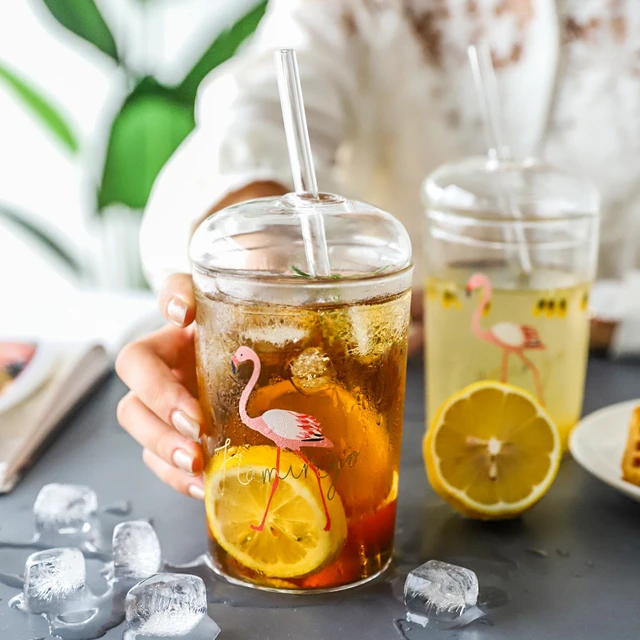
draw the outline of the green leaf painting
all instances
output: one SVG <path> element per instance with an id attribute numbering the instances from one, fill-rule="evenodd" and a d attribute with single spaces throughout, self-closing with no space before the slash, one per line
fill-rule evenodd
<path id="1" fill-rule="evenodd" d="M 112 204 L 119 203 L 139 210 L 145 207 L 154 182 L 161 169 L 180 144 L 194 128 L 194 106 L 197 89 L 201 81 L 212 69 L 232 56 L 240 45 L 255 29 L 265 12 L 267 2 L 263 1 L 240 19 L 230 28 L 217 37 L 179 86 L 171 88 L 161 85 L 152 77 L 143 78 L 126 101 L 114 121 L 109 141 L 102 179 L 98 194 L 98 205 L 99 211 Z"/>
<path id="2" fill-rule="evenodd" d="M 129 97 L 116 117 L 112 127 L 102 179 L 98 194 L 98 208 L 102 209 L 111 204 L 120 203 L 135 209 L 144 209 L 156 177 L 166 162 L 194 127 L 193 109 L 178 99 L 171 90 L 154 84 L 151 79 L 147 79 Z"/>
<path id="3" fill-rule="evenodd" d="M 77 152 L 79 147 L 77 139 L 72 128 L 59 111 L 29 83 L 0 62 L 0 82 L 6 85 L 12 92 L 32 113 L 48 131 L 72 153 Z"/>
<path id="4" fill-rule="evenodd" d="M 218 35 L 179 85 L 175 87 L 164 86 L 151 76 L 136 82 L 136 73 L 128 68 L 125 59 L 119 57 L 117 44 L 94 0 L 40 0 L 53 17 L 68 30 L 87 41 L 115 60 L 135 86 L 112 122 L 102 176 L 97 194 L 98 213 L 111 204 L 121 204 L 138 210 L 146 206 L 154 181 L 164 165 L 181 143 L 194 128 L 194 105 L 198 86 L 210 71 L 233 56 L 239 47 L 255 30 L 266 11 L 267 0 L 262 0 L 232 26 Z M 24 102 L 70 150 L 76 151 L 79 146 L 71 128 L 51 105 L 12 73 L 0 67 L 0 83 L 3 79 Z"/>
<path id="5" fill-rule="evenodd" d="M 112 34 L 98 8 L 93 0 L 41 0 L 53 16 L 60 24 L 73 33 L 87 41 L 112 58 L 117 62 L 119 58 L 116 43 Z"/>
<path id="6" fill-rule="evenodd" d="M 254 32 L 265 13 L 268 1 L 263 1 L 240 19 L 231 27 L 221 33 L 204 53 L 179 86 L 179 91 L 189 99 L 194 100 L 200 83 L 211 70 L 230 59 L 235 53 L 241 44 Z"/>

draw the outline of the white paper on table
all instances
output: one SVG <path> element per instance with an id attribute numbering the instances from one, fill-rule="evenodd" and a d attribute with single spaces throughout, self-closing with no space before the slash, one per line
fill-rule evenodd
<path id="1" fill-rule="evenodd" d="M 24 400 L 0 413 L 0 493 L 10 491 L 42 445 L 62 419 L 72 408 L 110 369 L 110 360 L 104 348 L 98 345 L 75 342 L 42 345 L 54 355 L 48 374 L 40 385 Z M 21 384 L 19 376 L 10 384 Z"/>

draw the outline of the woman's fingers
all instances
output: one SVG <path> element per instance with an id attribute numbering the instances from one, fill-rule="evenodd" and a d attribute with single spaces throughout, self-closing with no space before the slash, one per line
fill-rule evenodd
<path id="1" fill-rule="evenodd" d="M 165 280 L 159 293 L 158 300 L 160 310 L 167 320 L 179 327 L 185 327 L 191 324 L 195 317 L 195 301 L 192 284 L 192 279 L 190 275 L 185 273 L 177 273 L 171 275 Z"/>
<path id="2" fill-rule="evenodd" d="M 164 482 L 179 492 L 199 500 L 204 500 L 204 484 L 201 476 L 192 476 L 177 469 L 148 449 L 143 449 L 143 460 L 147 467 Z"/>
<path id="3" fill-rule="evenodd" d="M 201 473 L 203 466 L 203 458 L 200 446 L 162 421 L 145 406 L 131 391 L 118 403 L 117 414 L 118 422 L 138 443 L 169 464 L 189 474 L 196 474 Z"/>
<path id="4" fill-rule="evenodd" d="M 178 380 L 167 363 L 158 354 L 154 346 L 155 335 L 146 340 L 137 341 L 126 346 L 119 355 L 116 362 L 116 370 L 120 378 L 146 406 L 164 422 L 172 425 L 181 432 L 188 432 L 195 438 L 199 434 L 202 423 L 202 413 L 198 402 Z M 171 333 L 166 332 L 164 350 L 168 348 L 167 342 L 171 340 Z"/>
<path id="5" fill-rule="evenodd" d="M 128 345 L 120 352 L 116 362 L 116 372 L 131 390 L 118 405 L 118 420 L 124 429 L 143 446 L 143 461 L 159 478 L 180 492 L 201 500 L 205 499 L 201 475 L 203 467 L 203 457 L 200 445 L 195 442 L 199 438 L 203 421 L 202 410 L 187 386 L 195 393 L 195 363 L 193 343 L 193 327 L 189 327 L 195 318 L 195 305 L 191 277 L 187 274 L 174 274 L 165 281 L 159 296 L 159 305 L 162 313 L 172 324 L 142 339 Z"/>

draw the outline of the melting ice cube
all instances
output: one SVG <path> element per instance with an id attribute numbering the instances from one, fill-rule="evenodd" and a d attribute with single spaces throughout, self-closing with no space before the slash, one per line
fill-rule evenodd
<path id="1" fill-rule="evenodd" d="M 291 363 L 290 368 L 294 385 L 302 392 L 309 391 L 315 391 L 325 387 L 330 384 L 333 377 L 333 368 L 330 358 L 317 348 L 309 348 L 305 350 Z"/>
<path id="2" fill-rule="evenodd" d="M 307 337 L 307 332 L 303 327 L 299 326 L 293 321 L 288 323 L 283 321 L 270 323 L 266 322 L 258 326 L 253 326 L 245 327 L 242 332 L 242 338 L 255 344 L 263 343 L 270 346 L 280 348 L 289 343 L 297 343 L 303 340 Z"/>
<path id="3" fill-rule="evenodd" d="M 35 518 L 36 530 L 42 534 L 69 534 L 88 533 L 95 525 L 95 517 L 98 507 L 97 497 L 94 491 L 88 487 L 82 485 L 60 484 L 53 483 L 43 486 L 36 499 L 33 510 Z"/>
<path id="4" fill-rule="evenodd" d="M 73 604 L 82 600 L 85 594 L 86 570 L 84 556 L 77 548 L 56 548 L 35 553 L 29 556 L 26 561 L 24 575 L 24 604 L 26 609 L 33 613 L 58 613 L 73 608 Z"/>
<path id="5" fill-rule="evenodd" d="M 461 616 L 467 610 L 475 607 L 479 592 L 477 576 L 474 572 L 468 569 L 435 560 L 431 560 L 411 571 L 406 579 L 404 589 L 404 599 L 407 610 L 407 620 L 417 622 L 425 626 L 430 619 L 445 621 L 452 621 Z"/>
<path id="6" fill-rule="evenodd" d="M 125 603 L 126 619 L 130 629 L 135 635 L 167 637 L 175 637 L 188 636 L 190 640 L 197 640 L 203 636 L 203 628 L 208 640 L 213 640 L 220 631 L 216 624 L 207 617 L 207 605 L 206 590 L 203 580 L 196 576 L 185 574 L 167 574 L 154 575 L 139 583 L 131 589 L 127 595 Z"/>
<path id="7" fill-rule="evenodd" d="M 349 325 L 345 333 L 344 338 L 347 342 L 350 354 L 365 362 L 372 362 L 383 356 L 393 345 L 404 343 L 410 320 L 409 308 L 405 301 L 399 300 L 393 303 L 387 303 L 376 305 L 355 306 L 349 308 L 348 315 Z"/>
<path id="8" fill-rule="evenodd" d="M 114 572 L 115 578 L 133 579 L 140 580 L 148 577 L 158 572 L 161 568 L 162 563 L 160 542 L 154 529 L 149 522 L 141 520 L 120 523 L 114 529 L 112 541 Z"/>

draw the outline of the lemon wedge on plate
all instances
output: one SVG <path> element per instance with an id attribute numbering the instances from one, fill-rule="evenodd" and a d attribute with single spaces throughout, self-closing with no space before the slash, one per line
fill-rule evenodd
<path id="1" fill-rule="evenodd" d="M 325 532 L 326 516 L 316 475 L 292 451 L 282 450 L 280 454 L 280 481 L 273 495 L 264 527 L 260 532 L 252 529 L 262 521 L 275 477 L 276 447 L 267 445 L 231 448 L 218 451 L 211 461 L 206 474 L 205 495 L 206 514 L 211 531 L 219 545 L 245 567 L 269 577 L 282 578 L 302 577 L 323 567 L 336 557 L 342 548 L 347 534 L 347 523 L 340 497 L 336 492 L 329 492 L 333 480 L 320 470 L 321 484 L 330 519 L 330 528 Z"/>
<path id="2" fill-rule="evenodd" d="M 511 385 L 490 381 L 474 383 L 452 396 L 440 407 L 425 437 L 423 446 L 428 478 L 436 492 L 466 516 L 479 519 L 498 519 L 515 517 L 530 508 L 547 492 L 557 473 L 561 457 L 561 445 L 557 428 L 542 406 L 527 392 Z"/>

